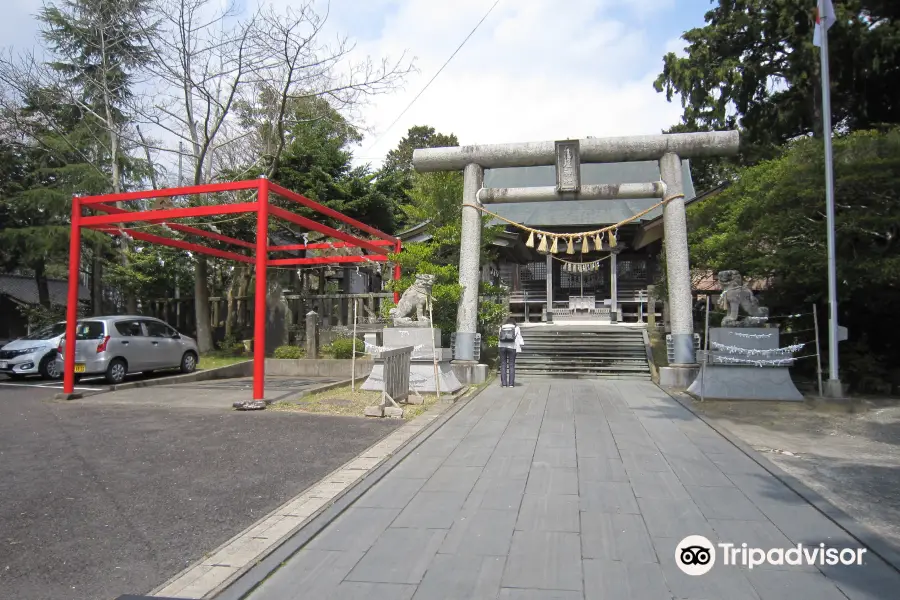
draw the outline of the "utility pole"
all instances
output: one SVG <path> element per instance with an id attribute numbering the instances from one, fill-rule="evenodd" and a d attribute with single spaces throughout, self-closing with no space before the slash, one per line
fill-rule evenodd
<path id="1" fill-rule="evenodd" d="M 813 42 L 820 48 L 824 151 L 825 157 L 827 245 L 829 315 L 828 331 L 829 337 L 829 376 L 826 386 L 826 395 L 833 398 L 843 396 L 843 391 L 839 376 L 838 353 L 838 326 L 835 227 L 834 178 L 833 168 L 832 127 L 830 92 L 830 79 L 828 45 L 828 30 L 835 21 L 835 13 L 831 0 L 819 0 L 816 26 L 819 31 Z"/>
<path id="2" fill-rule="evenodd" d="M 180 328 L 181 318 L 181 311 L 180 292 L 178 274 L 176 271 L 175 280 L 175 289 L 176 311 L 176 323 L 179 325 L 175 328 Z M 179 141 L 178 172 L 178 185 L 180 188 L 183 184 L 183 142 Z"/>

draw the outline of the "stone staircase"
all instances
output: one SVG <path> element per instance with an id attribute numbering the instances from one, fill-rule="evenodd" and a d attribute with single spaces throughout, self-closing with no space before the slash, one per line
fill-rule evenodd
<path id="1" fill-rule="evenodd" d="M 651 373 L 641 329 L 612 326 L 538 326 L 521 328 L 525 344 L 522 352 L 518 354 L 516 362 L 516 377 L 541 376 L 576 378 L 602 378 L 651 380 Z"/>

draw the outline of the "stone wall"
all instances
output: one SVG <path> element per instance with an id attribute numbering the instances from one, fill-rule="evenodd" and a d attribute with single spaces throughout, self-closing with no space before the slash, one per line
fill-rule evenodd
<path id="1" fill-rule="evenodd" d="M 343 359 L 319 359 L 315 360 L 301 359 L 266 359 L 266 374 L 270 376 L 315 377 L 351 378 L 351 360 Z M 356 378 L 367 376 L 371 373 L 374 362 L 370 359 L 356 359 Z"/>

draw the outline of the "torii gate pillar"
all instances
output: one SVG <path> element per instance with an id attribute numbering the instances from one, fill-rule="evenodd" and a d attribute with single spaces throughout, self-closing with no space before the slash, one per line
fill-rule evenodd
<path id="1" fill-rule="evenodd" d="M 463 206 L 462 213 L 459 282 L 462 288 L 462 295 L 458 308 L 454 360 L 474 361 L 475 353 L 475 343 L 478 318 L 478 307 L 480 276 L 480 262 L 482 227 L 482 214 L 478 209 L 468 206 Z M 479 164 L 471 163 L 465 166 L 464 173 L 463 203 L 479 206 L 478 193 L 483 184 L 484 170 Z"/>
<path id="2" fill-rule="evenodd" d="M 641 161 L 658 161 L 666 196 L 683 193 L 682 159 L 735 155 L 739 149 L 738 131 L 726 131 L 609 138 L 593 138 L 567 141 L 577 147 L 578 163 L 607 163 Z M 413 165 L 418 172 L 451 171 L 465 170 L 463 203 L 478 205 L 477 192 L 482 186 L 484 169 L 555 165 L 559 173 L 557 142 L 463 146 L 414 150 Z M 674 348 L 674 366 L 693 366 L 696 362 L 694 346 L 690 271 L 684 198 L 669 201 L 664 210 L 667 278 Z M 458 308 L 455 361 L 473 361 L 475 356 L 474 347 L 478 309 L 478 285 L 480 278 L 481 214 L 476 208 L 463 207 L 459 281 L 464 291 Z M 634 187 L 624 183 L 611 193 L 601 190 L 585 191 L 585 198 L 578 198 L 581 190 L 574 192 L 563 190 L 566 199 L 613 199 L 634 197 Z M 524 188 L 532 192 L 514 189 L 492 194 L 508 201 L 534 201 L 535 188 Z M 557 197 L 563 199 L 562 191 L 557 188 Z"/>

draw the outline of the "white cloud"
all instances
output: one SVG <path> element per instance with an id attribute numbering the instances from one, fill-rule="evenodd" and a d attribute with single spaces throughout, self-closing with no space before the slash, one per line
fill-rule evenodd
<path id="1" fill-rule="evenodd" d="M 449 3 L 430 0 L 403 0 L 394 14 L 386 20 L 380 34 L 358 47 L 358 53 L 375 57 L 398 56 L 406 49 L 416 56 L 420 73 L 409 78 L 404 90 L 374 99 L 361 113 L 371 132 L 356 154 L 360 162 L 378 162 L 413 125 L 428 124 L 445 133 L 455 133 L 462 143 L 493 143 L 552 140 L 573 137 L 654 134 L 678 121 L 682 109 L 654 91 L 651 84 L 658 71 L 657 60 L 667 48 L 664 42 L 655 43 L 650 31 L 634 25 L 634 14 L 622 12 L 620 3 L 609 0 L 569 0 L 563 4 L 548 0 L 522 0 L 501 3 L 412 108 L 388 132 L 384 132 L 446 60 L 492 4 L 492 0 L 457 0 Z M 640 14 L 669 5 L 669 0 L 643 0 L 628 6 Z M 336 26 L 340 26 L 341 2 L 331 4 Z M 650 59 L 654 65 L 653 71 L 640 70 Z"/>
<path id="2" fill-rule="evenodd" d="M 462 143 L 495 143 L 656 133 L 678 122 L 681 113 L 680 102 L 669 103 L 651 87 L 664 52 L 678 49 L 680 32 L 670 21 L 675 0 L 565 0 L 503 0 L 426 92 L 392 128 L 387 129 L 493 4 L 494 0 L 331 0 L 327 35 L 345 34 L 359 40 L 355 57 L 399 57 L 404 51 L 415 57 L 419 72 L 409 77 L 403 90 L 373 98 L 359 113 L 370 134 L 356 151 L 357 161 L 378 163 L 412 125 L 430 125 L 442 132 L 456 134 Z M 4 0 L 7 15 L 0 25 L 1 44 L 29 46 L 37 29 L 32 16 L 39 8 L 41 0 Z M 298 0 L 259 0 L 277 6 L 298 8 Z"/>
<path id="3" fill-rule="evenodd" d="M 676 54 L 679 58 L 688 56 L 686 50 L 689 44 L 679 36 L 668 41 L 665 45 L 665 53 L 671 52 Z"/>

